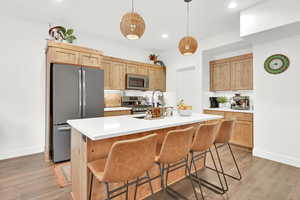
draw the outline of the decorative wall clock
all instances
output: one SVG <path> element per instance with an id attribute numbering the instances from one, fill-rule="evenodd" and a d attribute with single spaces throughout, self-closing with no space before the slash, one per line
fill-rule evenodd
<path id="1" fill-rule="evenodd" d="M 264 62 L 264 67 L 267 72 L 271 74 L 278 74 L 282 73 L 287 70 L 290 64 L 289 58 L 287 56 L 280 54 L 275 54 L 266 59 L 265 64 Z"/>

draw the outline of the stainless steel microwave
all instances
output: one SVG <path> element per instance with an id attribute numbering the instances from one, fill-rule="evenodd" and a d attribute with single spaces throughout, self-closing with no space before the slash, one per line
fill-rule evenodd
<path id="1" fill-rule="evenodd" d="M 149 78 L 147 76 L 132 74 L 127 74 L 126 79 L 126 88 L 132 90 L 148 90 L 149 88 Z"/>

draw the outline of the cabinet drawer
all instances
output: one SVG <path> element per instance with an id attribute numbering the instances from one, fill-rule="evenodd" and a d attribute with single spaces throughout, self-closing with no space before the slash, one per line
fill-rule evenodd
<path id="1" fill-rule="evenodd" d="M 225 112 L 225 118 L 227 119 L 231 119 L 231 118 L 235 119 L 239 121 L 253 121 L 253 114 L 249 113 L 245 113 L 233 112 Z"/>
<path id="2" fill-rule="evenodd" d="M 70 64 L 78 64 L 79 62 L 79 52 L 64 49 L 56 48 L 50 48 L 49 51 L 49 59 L 51 63 L 55 63 Z"/>
<path id="3" fill-rule="evenodd" d="M 96 55 L 90 54 L 80 53 L 79 64 L 82 65 L 86 66 L 99 67 L 101 64 L 101 57 L 100 55 Z"/>
<path id="4" fill-rule="evenodd" d="M 105 111 L 104 114 L 105 117 L 114 116 L 129 115 L 131 114 L 131 111 L 130 110 L 126 110 L 124 111 Z"/>
<path id="5" fill-rule="evenodd" d="M 204 114 L 220 115 L 223 116 L 225 115 L 225 112 L 223 111 L 218 111 L 208 110 L 204 110 Z"/>

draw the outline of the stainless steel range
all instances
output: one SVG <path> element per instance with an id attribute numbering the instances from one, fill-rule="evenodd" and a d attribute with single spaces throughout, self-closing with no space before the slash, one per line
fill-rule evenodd
<path id="1" fill-rule="evenodd" d="M 151 108 L 152 106 L 147 104 L 147 99 L 145 97 L 139 96 L 123 96 L 122 99 L 122 106 L 125 107 L 131 107 L 132 109 L 132 114 L 145 114 L 147 110 Z"/>

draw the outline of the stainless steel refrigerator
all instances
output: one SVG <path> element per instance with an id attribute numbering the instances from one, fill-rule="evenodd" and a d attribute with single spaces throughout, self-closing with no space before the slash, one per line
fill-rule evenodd
<path id="1" fill-rule="evenodd" d="M 51 70 L 51 77 L 52 82 L 51 87 L 51 100 L 52 142 L 52 159 L 54 163 L 70 160 L 71 127 L 67 124 L 67 120 L 72 119 L 103 117 L 104 113 L 104 71 L 96 68 L 88 68 L 77 66 L 58 64 L 53 64 Z"/>

